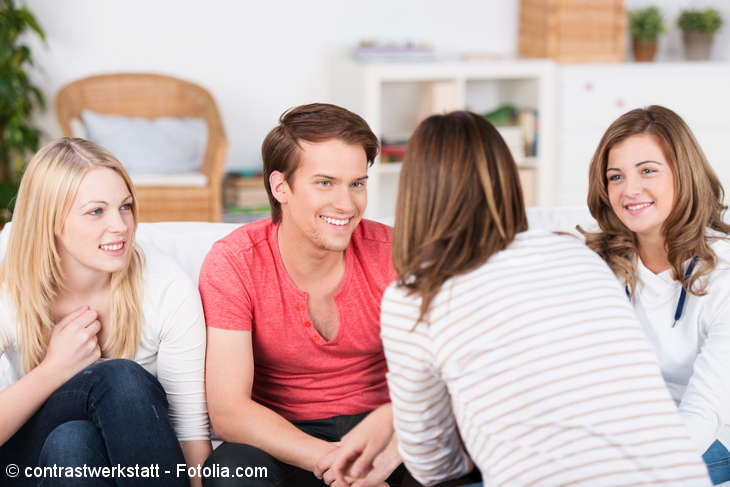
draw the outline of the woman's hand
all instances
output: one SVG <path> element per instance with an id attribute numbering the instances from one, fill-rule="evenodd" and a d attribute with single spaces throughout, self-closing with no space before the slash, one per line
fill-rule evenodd
<path id="1" fill-rule="evenodd" d="M 101 354 L 97 336 L 101 328 L 96 311 L 92 310 L 86 305 L 69 314 L 57 323 L 52 332 L 46 355 L 39 367 L 43 367 L 57 376 L 63 383 L 88 366 L 94 363 L 100 358 Z"/>
<path id="2" fill-rule="evenodd" d="M 339 448 L 323 458 L 318 462 L 314 473 L 318 478 L 322 478 L 328 485 L 382 485 L 385 480 L 401 462 L 397 449 L 392 422 L 392 406 L 388 404 L 378 408 L 371 413 L 341 439 Z"/>

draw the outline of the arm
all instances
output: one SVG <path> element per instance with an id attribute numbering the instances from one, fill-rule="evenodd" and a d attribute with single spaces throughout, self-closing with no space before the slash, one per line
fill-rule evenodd
<path id="1" fill-rule="evenodd" d="M 306 434 L 272 410 L 255 402 L 251 397 L 254 368 L 251 331 L 226 330 L 208 327 L 208 350 L 206 362 L 206 386 L 210 417 L 217 434 L 226 441 L 249 444 L 266 452 L 283 462 L 313 472 L 318 459 L 337 447 L 333 444 Z"/>
<path id="2" fill-rule="evenodd" d="M 97 334 L 100 329 L 100 323 L 96 320 L 97 314 L 86 307 L 82 307 L 67 316 L 54 327 L 46 355 L 41 363 L 18 381 L 0 392 L 0 416 L 3 420 L 0 424 L 0 446 L 15 434 L 42 405 L 52 393 L 77 373 L 100 358 L 100 351 L 97 341 Z"/>
<path id="3" fill-rule="evenodd" d="M 203 465 L 205 461 L 212 451 L 210 440 L 191 440 L 189 441 L 181 441 L 180 443 L 183 454 L 184 457 L 188 466 L 194 466 Z M 202 479 L 196 476 L 190 479 L 190 483 L 191 487 L 202 487 Z"/>
<path id="4" fill-rule="evenodd" d="M 679 413 L 687 427 L 698 453 L 703 454 L 716 438 L 721 427 L 730 421 L 730 378 L 727 374 L 728 357 L 730 357 L 730 305 L 723 305 L 710 321 L 703 344 L 695 360 L 692 373 L 687 387 L 679 405 Z M 723 303 L 729 303 L 724 298 Z"/>
<path id="5" fill-rule="evenodd" d="M 383 300 L 381 320 L 381 334 L 389 370 L 387 374 L 399 451 L 407 468 L 416 480 L 427 486 L 464 475 L 470 471 L 470 460 L 463 448 L 454 416 L 447 387 L 436 370 L 430 341 L 423 326 L 413 329 L 415 319 L 404 319 L 404 315 L 412 314 L 418 306 L 402 307 L 397 302 L 406 300 L 392 285 L 386 292 Z"/>
<path id="6" fill-rule="evenodd" d="M 212 451 L 209 436 L 209 426 L 205 396 L 204 374 L 205 358 L 205 324 L 199 296 L 191 281 L 184 275 L 171 281 L 166 287 L 156 308 L 159 312 L 158 319 L 162 326 L 160 342 L 157 357 L 157 376 L 168 397 L 170 418 L 179 439 L 186 463 L 190 467 L 196 467 L 203 464 Z M 191 478 L 191 484 L 195 487 L 201 485 L 201 478 Z"/>

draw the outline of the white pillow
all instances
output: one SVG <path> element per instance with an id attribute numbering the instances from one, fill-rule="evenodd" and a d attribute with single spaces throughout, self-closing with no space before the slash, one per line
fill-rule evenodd
<path id="1" fill-rule="evenodd" d="M 184 118 L 161 117 L 156 119 L 132 118 L 116 115 L 106 115 L 84 110 L 81 114 L 89 139 L 110 151 L 119 159 L 130 174 L 143 174 L 147 173 L 166 174 L 185 172 L 200 172 L 207 143 L 207 124 L 203 119 L 190 117 Z"/>

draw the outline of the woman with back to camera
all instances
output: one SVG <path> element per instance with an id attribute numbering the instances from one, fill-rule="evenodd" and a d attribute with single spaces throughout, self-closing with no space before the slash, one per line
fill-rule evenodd
<path id="1" fill-rule="evenodd" d="M 657 354 L 665 381 L 692 438 L 694 447 L 702 454 L 714 483 L 730 480 L 730 455 L 727 448 L 730 443 L 730 376 L 728 367 L 730 363 L 730 243 L 727 239 L 730 228 L 722 219 L 725 209 L 723 188 L 688 126 L 675 112 L 660 106 L 651 106 L 645 109 L 635 109 L 619 117 L 603 135 L 590 165 L 588 205 L 601 230 L 596 233 L 584 232 L 587 244 L 605 260 L 623 284 L 637 314 Z"/>
<path id="2" fill-rule="evenodd" d="M 689 438 L 665 388 L 652 351 L 628 302 L 605 263 L 575 238 L 528 230 L 517 168 L 499 132 L 481 116 L 466 111 L 428 117 L 412 134 L 401 171 L 393 240 L 393 258 L 399 279 L 386 290 L 382 303 L 381 332 L 389 370 L 388 375 L 395 429 L 401 454 L 409 471 L 423 484 L 430 485 L 465 474 L 471 466 L 470 457 L 482 472 L 486 485 L 620 485 L 650 483 L 669 485 L 710 485 L 703 463 L 688 443 Z"/>
<path id="3" fill-rule="evenodd" d="M 21 182 L 6 254 L 0 266 L 0 354 L 6 357 L 11 367 L 3 382 L 11 385 L 0 391 L 0 464 L 18 464 L 21 473 L 15 478 L 3 478 L 3 485 L 13 481 L 21 485 L 129 485 L 187 485 L 199 483 L 199 479 L 177 474 L 177 465 L 201 465 L 211 451 L 204 391 L 205 330 L 201 305 L 194 285 L 172 261 L 160 256 L 145 259 L 135 242 L 137 203 L 132 183 L 119 161 L 105 149 L 82 139 L 61 138 L 43 147 L 31 160 Z M 111 478 L 26 478 L 24 466 L 157 467 L 157 471 L 126 471 Z"/>

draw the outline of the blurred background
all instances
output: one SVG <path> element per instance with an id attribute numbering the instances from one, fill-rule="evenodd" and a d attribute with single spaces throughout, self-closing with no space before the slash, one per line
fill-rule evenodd
<path id="1" fill-rule="evenodd" d="M 385 142 L 392 143 L 374 171 L 371 215 L 391 213 L 397 174 L 398 153 L 417 121 L 428 113 L 455 108 L 475 109 L 507 126 L 521 127 L 519 133 L 502 132 L 516 148 L 529 192 L 530 205 L 584 205 L 588 162 L 602 132 L 615 117 L 640 104 L 661 103 L 679 112 L 696 132 L 727 188 L 730 181 L 730 154 L 725 145 L 730 136 L 729 91 L 730 85 L 730 28 L 724 24 L 716 30 L 708 60 L 687 61 L 682 30 L 676 24 L 682 10 L 714 8 L 726 24 L 730 16 L 730 0 L 656 0 L 569 0 L 418 0 L 353 2 L 329 0 L 254 2 L 167 0 L 16 0 L 15 8 L 26 6 L 46 35 L 44 41 L 30 29 L 19 40 L 30 48 L 34 65 L 26 71 L 46 99 L 46 110 L 33 109 L 30 122 L 41 131 L 40 143 L 62 135 L 54 99 L 65 85 L 91 75 L 122 72 L 163 74 L 198 84 L 213 96 L 227 140 L 222 177 L 207 177 L 230 189 L 222 213 L 235 220 L 236 208 L 262 209 L 261 190 L 255 177 L 261 168 L 260 144 L 283 111 L 294 106 L 317 101 L 339 103 L 361 113 Z M 652 62 L 636 63 L 628 12 L 658 6 L 663 25 Z M 595 33 L 608 28 L 609 57 L 602 46 L 598 51 L 561 54 L 555 43 L 566 42 L 582 28 Z M 579 5 L 593 5 L 581 14 Z"/>

